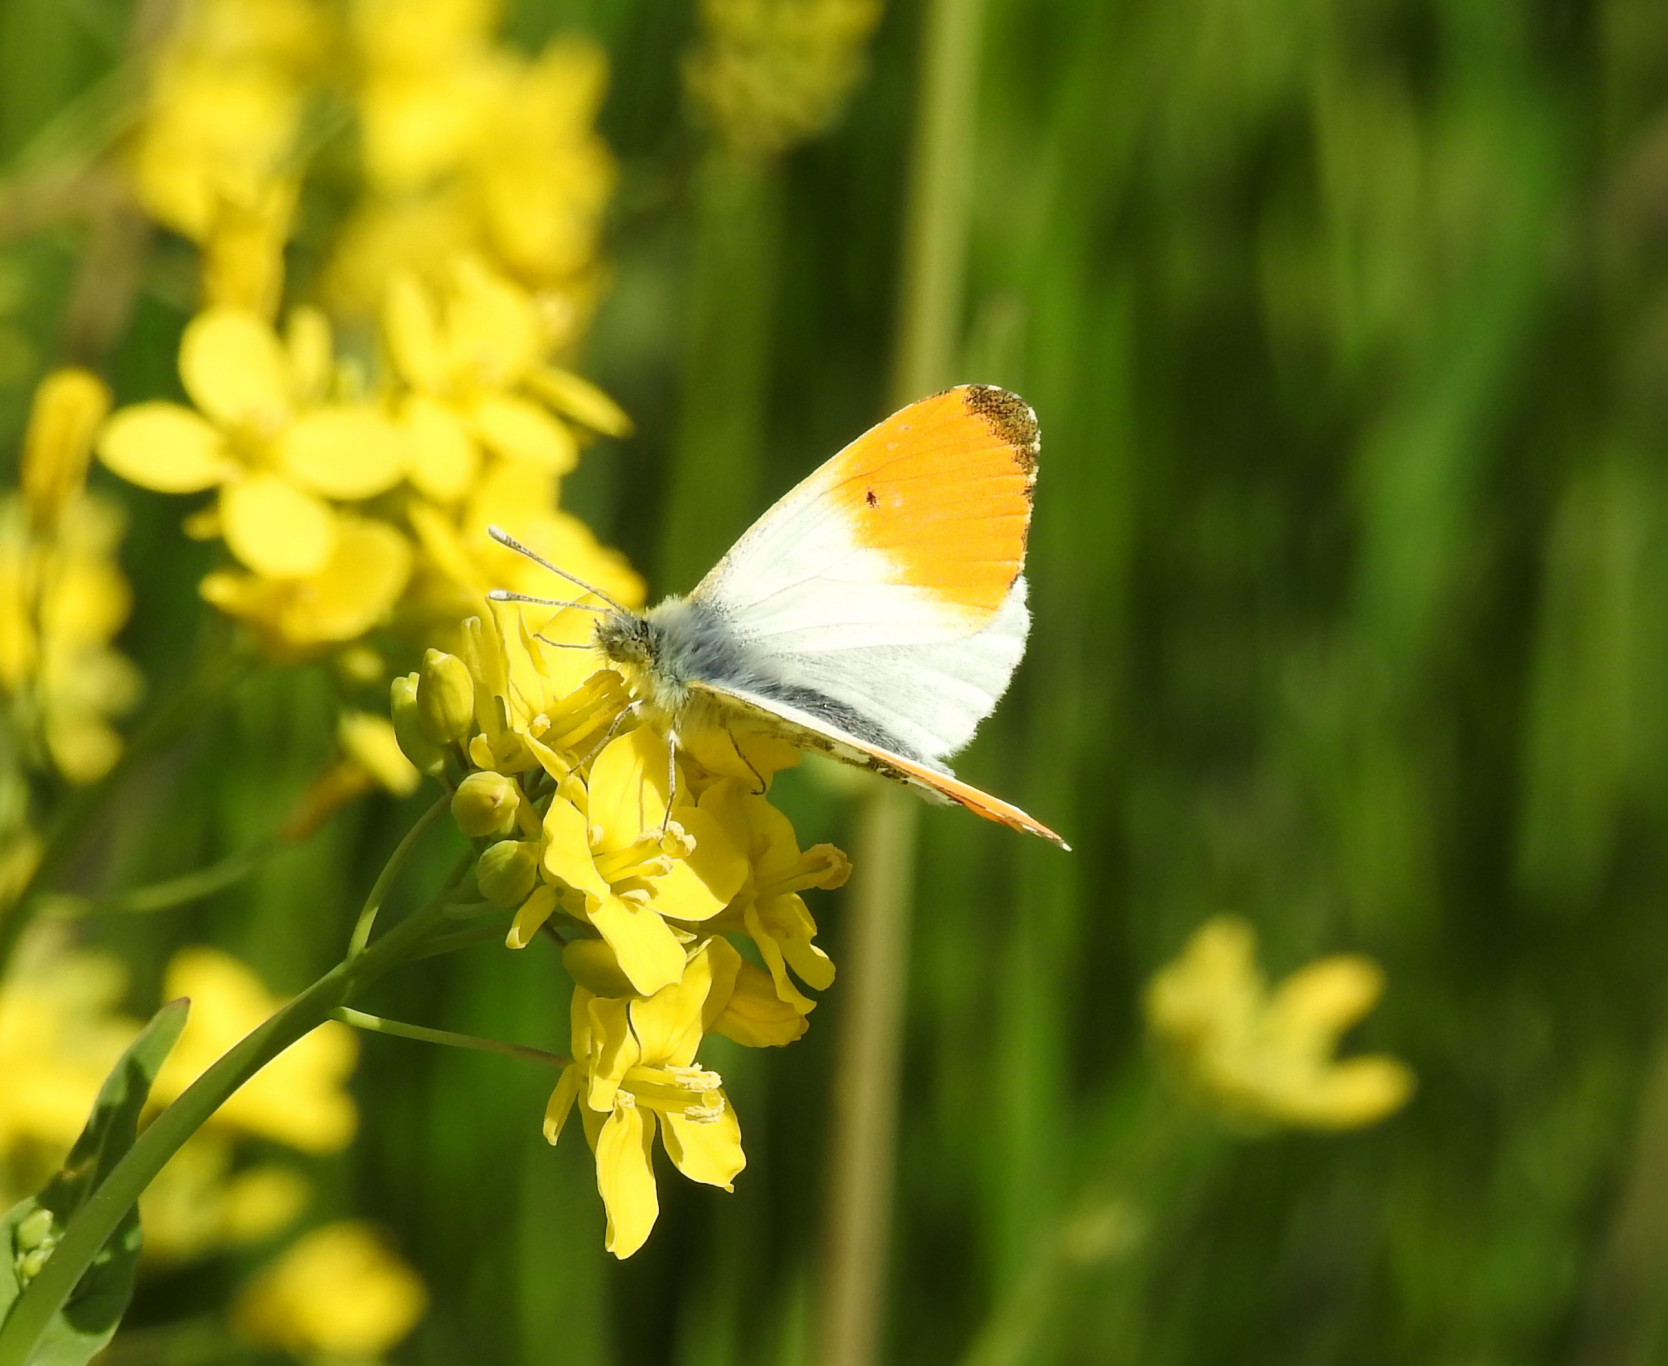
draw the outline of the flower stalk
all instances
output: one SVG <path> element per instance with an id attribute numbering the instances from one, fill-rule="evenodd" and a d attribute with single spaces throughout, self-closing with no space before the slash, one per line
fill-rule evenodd
<path id="1" fill-rule="evenodd" d="M 461 868 L 434 897 L 360 952 L 344 959 L 227 1052 L 156 1118 L 69 1223 L 57 1247 L 0 1326 L 0 1366 L 28 1366 L 37 1339 L 68 1298 L 114 1230 L 168 1161 L 243 1084 L 292 1044 L 332 1017 L 333 1013 L 389 971 L 411 958 L 447 919 L 448 900 L 462 877 Z M 402 842 L 388 863 L 396 871 L 410 851 L 409 842 Z"/>
<path id="2" fill-rule="evenodd" d="M 820 1360 L 824 1366 L 866 1366 L 879 1359 L 884 1313 L 912 894 L 918 805 L 900 789 L 877 784 L 865 799 L 852 856 L 859 871 L 851 904 L 853 949 L 847 1010 L 842 1025 L 828 1227 Z M 897 406 L 950 384 L 958 349 L 967 229 L 966 206 L 975 123 L 981 0 L 934 0 L 927 6 L 920 57 L 921 87 L 904 228 L 903 275 L 892 388 Z"/>

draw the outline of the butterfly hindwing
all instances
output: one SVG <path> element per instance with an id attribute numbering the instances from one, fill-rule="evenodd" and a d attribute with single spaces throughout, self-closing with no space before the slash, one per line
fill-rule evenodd
<path id="1" fill-rule="evenodd" d="M 780 736 L 799 748 L 821 752 L 840 761 L 865 768 L 912 787 L 938 801 L 962 805 L 985 818 L 1046 839 L 1066 850 L 1070 847 L 1062 837 L 1018 808 L 953 777 L 950 773 L 880 747 L 844 731 L 811 714 L 781 701 L 710 683 L 694 683 L 691 691 L 709 701 L 720 715 L 738 716 L 752 727 Z"/>

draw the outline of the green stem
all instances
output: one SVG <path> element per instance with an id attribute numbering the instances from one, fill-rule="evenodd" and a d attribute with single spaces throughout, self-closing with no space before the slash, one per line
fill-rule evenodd
<path id="1" fill-rule="evenodd" d="M 705 152 L 697 171 L 688 311 L 677 430 L 674 438 L 658 571 L 663 583 L 691 584 L 720 557 L 736 530 L 756 513 L 771 366 L 772 318 L 777 300 L 783 189 L 771 165 L 751 162 L 718 145 Z"/>
<path id="2" fill-rule="evenodd" d="M 247 1080 L 294 1042 L 331 1017 L 332 1012 L 405 960 L 444 922 L 447 902 L 466 865 L 427 903 L 353 957 L 339 963 L 221 1057 L 169 1106 L 142 1134 L 70 1222 L 52 1256 L 16 1302 L 0 1330 L 0 1366 L 28 1366 L 37 1339 L 63 1305 L 123 1217 L 172 1156 Z M 391 861 L 402 860 L 409 852 L 404 840 Z"/>
<path id="3" fill-rule="evenodd" d="M 198 900 L 230 887 L 241 880 L 282 847 L 283 842 L 275 838 L 270 838 L 215 863 L 182 876 L 103 897 L 49 896 L 42 905 L 51 914 L 78 917 L 109 914 L 142 914 L 170 908 Z"/>
<path id="4" fill-rule="evenodd" d="M 397 1021 L 341 1006 L 332 1013 L 332 1018 L 362 1030 L 424 1042 L 523 1059 L 558 1068 L 565 1068 L 571 1064 L 571 1058 L 528 1046 Z"/>
<path id="5" fill-rule="evenodd" d="M 351 936 L 346 958 L 351 961 L 365 952 L 378 914 L 395 879 L 424 835 L 449 808 L 450 794 L 445 792 L 418 820 L 401 840 L 376 880 L 363 906 Z"/>
<path id="6" fill-rule="evenodd" d="M 413 960 L 442 955 L 482 943 L 503 940 L 507 932 L 508 922 L 501 920 L 494 923 L 477 925 L 448 934 L 434 937 L 413 954 Z"/>
<path id="7" fill-rule="evenodd" d="M 846 997 L 842 1009 L 820 1346 L 821 1366 L 870 1366 L 880 1358 L 886 1303 L 899 1086 L 918 809 L 912 798 L 896 789 L 879 787 L 865 798 L 852 851 L 854 869 Z M 961 320 L 971 153 L 974 144 L 981 0 L 928 0 L 920 56 L 921 84 L 902 246 L 903 266 L 892 387 L 893 406 L 899 407 L 954 382 Z"/>
<path id="8" fill-rule="evenodd" d="M 0 980 L 18 941 L 55 881 L 80 846 L 91 820 L 139 763 L 170 742 L 225 698 L 250 667 L 250 656 L 236 648 L 235 638 L 222 631 L 202 650 L 187 676 L 173 687 L 133 733 L 116 764 L 98 781 L 72 791 L 65 799 L 48 829 L 40 860 L 26 884 L 10 904 L 0 903 Z"/>

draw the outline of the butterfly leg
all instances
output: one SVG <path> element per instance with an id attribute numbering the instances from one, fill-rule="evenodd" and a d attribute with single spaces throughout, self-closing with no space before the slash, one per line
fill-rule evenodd
<path id="1" fill-rule="evenodd" d="M 676 730 L 669 727 L 666 733 L 668 750 L 667 801 L 660 830 L 660 837 L 664 839 L 668 831 L 673 809 L 677 799 L 677 783 L 678 779 L 677 764 L 678 738 Z"/>
<path id="2" fill-rule="evenodd" d="M 628 717 L 636 715 L 640 708 L 641 702 L 633 701 L 616 714 L 601 738 L 585 756 L 581 759 L 576 767 L 584 768 L 599 756 L 602 751 L 615 736 Z"/>

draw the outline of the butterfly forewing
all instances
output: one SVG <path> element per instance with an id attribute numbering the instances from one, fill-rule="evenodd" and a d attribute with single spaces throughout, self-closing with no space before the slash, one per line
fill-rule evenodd
<path id="1" fill-rule="evenodd" d="M 690 596 L 717 608 L 744 647 L 776 677 L 884 721 L 903 746 L 932 761 L 964 746 L 1002 693 L 1021 654 L 1028 628 L 1023 568 L 1038 450 L 1037 426 L 1030 409 L 1014 395 L 988 386 L 963 386 L 910 405 L 864 434 L 794 488 L 751 528 Z"/>

